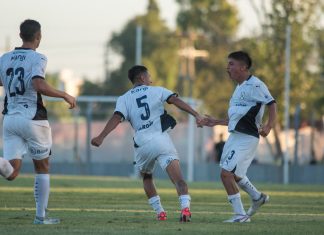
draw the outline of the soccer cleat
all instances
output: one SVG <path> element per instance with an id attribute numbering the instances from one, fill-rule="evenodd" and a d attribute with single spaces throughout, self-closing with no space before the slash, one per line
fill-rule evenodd
<path id="1" fill-rule="evenodd" d="M 259 199 L 257 200 L 252 200 L 252 204 L 250 208 L 248 210 L 247 215 L 251 216 L 255 214 L 258 209 L 264 204 L 268 202 L 269 202 L 269 196 L 263 193 L 261 193 L 261 195 Z"/>
<path id="2" fill-rule="evenodd" d="M 249 222 L 251 221 L 249 216 L 247 215 L 234 215 L 233 217 L 227 220 L 223 221 L 225 223 L 244 223 Z"/>
<path id="3" fill-rule="evenodd" d="M 180 221 L 181 222 L 190 222 L 191 220 L 191 213 L 189 208 L 185 208 L 181 210 Z"/>
<path id="4" fill-rule="evenodd" d="M 165 211 L 160 212 L 157 216 L 157 220 L 162 221 L 167 220 L 167 216 Z"/>
<path id="5" fill-rule="evenodd" d="M 58 224 L 60 223 L 60 219 L 56 218 L 37 217 L 37 215 L 34 220 L 34 224 L 47 224 L 45 225 L 52 224 Z"/>

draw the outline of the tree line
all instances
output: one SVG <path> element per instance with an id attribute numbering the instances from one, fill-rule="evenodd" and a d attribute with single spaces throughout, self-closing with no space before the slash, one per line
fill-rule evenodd
<path id="1" fill-rule="evenodd" d="M 106 75 L 103 81 L 98 83 L 86 80 L 81 90 L 81 95 L 102 95 L 119 96 L 132 86 L 127 78 L 127 71 L 135 62 L 135 31 L 137 26 L 141 26 L 143 30 L 142 53 L 142 63 L 149 69 L 155 85 L 164 86 L 178 93 L 182 96 L 191 96 L 202 101 L 206 112 L 219 118 L 223 118 L 227 116 L 228 101 L 233 91 L 235 84 L 229 80 L 226 71 L 228 53 L 235 50 L 245 50 L 250 54 L 253 60 L 253 73 L 266 83 L 277 102 L 279 118 L 278 123 L 274 131 L 276 138 L 275 154 L 277 158 L 282 158 L 282 153 L 278 134 L 283 126 L 285 59 L 286 27 L 291 25 L 291 58 L 290 69 L 291 73 L 290 94 L 290 113 L 292 117 L 298 104 L 302 109 L 302 119 L 308 121 L 312 117 L 319 120 L 324 111 L 324 29 L 323 20 L 324 0 L 276 0 L 262 1 L 258 4 L 253 0 L 248 1 L 258 17 L 259 31 L 248 30 L 253 33 L 243 38 L 237 36 L 240 23 L 239 10 L 233 1 L 221 0 L 176 0 L 180 10 L 177 16 L 176 29 L 170 29 L 161 17 L 159 7 L 156 0 L 149 0 L 146 13 L 135 17 L 129 20 L 120 32 L 115 32 L 107 42 L 106 49 L 114 52 L 121 56 L 122 61 L 119 67 L 113 70 L 106 69 Z M 208 57 L 192 59 L 179 54 L 180 50 L 187 47 L 194 48 L 199 51 L 208 52 Z"/>

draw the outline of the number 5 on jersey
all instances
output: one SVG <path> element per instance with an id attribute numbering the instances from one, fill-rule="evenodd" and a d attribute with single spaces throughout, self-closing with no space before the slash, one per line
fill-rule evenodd
<path id="1" fill-rule="evenodd" d="M 148 120 L 150 117 L 150 109 L 148 104 L 149 103 L 142 101 L 148 97 L 145 95 L 141 97 L 136 99 L 137 105 L 140 108 L 144 108 L 145 110 L 145 114 L 141 114 L 141 119 L 144 120 Z"/>

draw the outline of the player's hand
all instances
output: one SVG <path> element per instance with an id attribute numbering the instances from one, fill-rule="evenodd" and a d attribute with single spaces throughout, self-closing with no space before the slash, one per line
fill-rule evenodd
<path id="1" fill-rule="evenodd" d="M 196 115 L 198 116 L 195 116 L 196 120 L 196 123 L 197 127 L 203 128 L 201 127 L 203 127 L 205 122 L 206 122 L 205 117 L 200 115 Z"/>
<path id="2" fill-rule="evenodd" d="M 266 125 L 262 126 L 262 124 L 258 131 L 261 136 L 265 137 L 270 133 L 271 129 L 272 128 L 268 125 Z"/>
<path id="3" fill-rule="evenodd" d="M 207 115 L 205 115 L 204 118 L 204 122 L 203 122 L 205 126 L 212 127 L 218 124 L 218 120 L 211 116 Z"/>
<path id="4" fill-rule="evenodd" d="M 64 97 L 64 100 L 70 105 L 69 108 L 70 109 L 72 109 L 76 107 L 76 101 L 75 97 L 71 96 L 68 94 L 67 93 Z"/>
<path id="5" fill-rule="evenodd" d="M 96 137 L 91 140 L 91 144 L 94 146 L 98 147 L 102 144 L 103 140 L 104 139 L 99 136 L 98 136 Z"/>

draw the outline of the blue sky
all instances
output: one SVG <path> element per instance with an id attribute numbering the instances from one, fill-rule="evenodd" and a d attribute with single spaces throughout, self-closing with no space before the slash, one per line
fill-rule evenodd
<path id="1" fill-rule="evenodd" d="M 16 46 L 20 46 L 21 42 L 19 36 L 19 24 L 26 18 L 36 19 L 41 23 L 43 38 L 38 51 L 45 54 L 48 58 L 47 72 L 55 72 L 65 69 L 71 69 L 76 76 L 82 77 L 86 76 L 91 78 L 98 79 L 103 77 L 104 45 L 110 37 L 112 32 L 119 32 L 128 20 L 132 18 L 136 15 L 145 13 L 148 2 L 148 0 L 78 0 L 30 0 L 26 1 L 16 0 L 0 0 L 1 11 L 0 18 L 0 55 L 4 52 L 5 46 L 9 44 L 11 49 Z M 161 12 L 161 16 L 171 28 L 175 28 L 175 19 L 178 9 L 178 7 L 174 0 L 158 0 Z M 247 3 L 250 0 L 236 0 L 235 3 L 239 6 L 242 25 L 240 32 L 242 34 L 247 33 L 245 29 L 244 25 L 249 25 L 250 30 L 256 27 L 255 17 Z M 118 64 L 118 58 L 110 57 L 111 66 Z"/>

